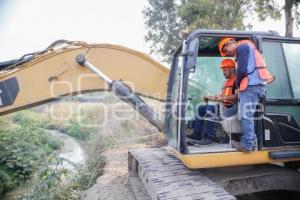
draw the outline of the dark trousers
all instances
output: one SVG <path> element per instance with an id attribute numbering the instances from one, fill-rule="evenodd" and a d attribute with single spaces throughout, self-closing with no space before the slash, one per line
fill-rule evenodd
<path id="1" fill-rule="evenodd" d="M 200 137 L 199 138 L 203 137 L 202 136 L 202 131 L 204 131 L 204 139 L 205 138 L 213 138 L 215 137 L 214 126 L 214 122 L 206 120 L 203 120 L 204 116 L 206 118 L 212 118 L 212 119 L 218 116 L 217 113 L 217 109 L 215 105 L 201 105 L 203 106 L 199 106 L 197 115 L 195 118 L 194 134 Z M 204 127 L 204 130 L 203 129 Z"/>

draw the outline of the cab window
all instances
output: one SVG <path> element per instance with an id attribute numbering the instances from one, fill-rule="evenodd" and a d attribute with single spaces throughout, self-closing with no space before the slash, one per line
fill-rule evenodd
<path id="1" fill-rule="evenodd" d="M 274 41 L 263 41 L 262 49 L 266 64 L 271 73 L 275 76 L 275 80 L 270 84 L 267 87 L 267 99 L 292 99 L 292 94 L 288 76 L 288 72 L 285 63 L 283 51 L 281 44 L 281 43 Z"/>
<path id="2" fill-rule="evenodd" d="M 283 48 L 290 77 L 290 78 L 292 89 L 294 96 L 295 99 L 300 99 L 300 75 L 300 58 L 299 60 L 300 52 L 300 44 L 290 43 L 283 43 Z"/>
<path id="3" fill-rule="evenodd" d="M 218 45 L 222 37 L 218 36 L 200 36 L 199 39 L 199 48 L 196 67 L 195 67 L 194 71 L 190 72 L 189 75 L 187 93 L 188 99 L 188 103 L 186 115 L 187 120 L 193 119 L 197 108 L 201 104 L 205 104 L 203 97 L 205 96 L 221 94 L 223 84 L 225 80 L 223 72 L 220 68 L 221 61 L 225 59 L 229 59 L 236 60 L 232 57 L 222 57 L 219 52 Z M 237 41 L 238 40 L 250 39 L 247 37 L 236 37 Z M 210 102 L 210 104 L 214 104 L 214 102 Z"/>

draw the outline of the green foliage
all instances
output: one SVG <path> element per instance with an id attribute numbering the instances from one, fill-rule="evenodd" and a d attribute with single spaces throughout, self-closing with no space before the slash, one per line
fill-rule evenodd
<path id="1" fill-rule="evenodd" d="M 285 20 L 286 36 L 291 37 L 293 36 L 293 30 L 294 24 L 295 22 L 297 29 L 300 23 L 299 10 L 299 6 L 300 0 L 285 0 L 283 5 L 283 1 L 269 0 L 251 0 L 253 1 L 249 1 L 249 8 L 248 10 L 250 11 L 248 15 L 249 16 L 253 15 L 254 12 L 262 22 L 263 21 L 265 20 L 269 17 L 276 20 L 280 20 L 282 17 L 282 15 L 285 15 Z"/>
<path id="2" fill-rule="evenodd" d="M 91 145 L 91 148 L 89 158 L 85 165 L 79 166 L 75 166 L 75 172 L 68 170 L 66 170 L 63 166 L 64 159 L 60 158 L 55 154 L 48 157 L 48 158 L 38 170 L 38 180 L 35 185 L 30 195 L 29 195 L 24 199 L 37 200 L 64 200 L 81 199 L 83 192 L 93 185 L 98 177 L 102 174 L 105 163 L 104 157 L 102 155 L 104 148 L 100 144 L 95 145 Z"/>
<path id="3" fill-rule="evenodd" d="M 178 35 L 180 31 L 183 27 L 177 13 L 177 6 L 178 6 L 174 0 L 148 0 L 148 5 L 143 11 L 144 16 L 146 25 L 148 29 L 147 35 L 145 36 L 145 40 L 151 44 L 151 53 L 155 52 L 163 56 L 165 61 L 170 61 L 170 51 L 175 48 L 180 44 L 180 40 Z"/>
<path id="4" fill-rule="evenodd" d="M 79 123 L 75 121 L 72 121 L 66 130 L 66 133 L 70 136 L 77 138 L 82 139 L 83 137 L 81 133 L 81 128 Z"/>
<path id="5" fill-rule="evenodd" d="M 213 29 L 222 29 L 233 30 L 231 29 L 244 30 L 245 26 L 243 23 L 243 19 L 245 16 L 245 5 L 250 1 L 242 0 L 228 0 L 224 1 L 218 0 L 188 0 L 184 5 L 180 6 L 179 15 L 184 23 L 186 27 L 192 30 L 200 28 Z"/>
<path id="6" fill-rule="evenodd" d="M 98 177 L 102 175 L 104 166 L 105 166 L 105 158 L 102 154 L 104 150 L 110 147 L 110 142 L 100 134 L 98 134 L 93 136 L 90 140 L 89 144 L 85 144 L 88 146 L 88 159 L 86 163 L 86 166 L 82 167 L 78 170 L 78 175 L 76 181 L 79 187 L 77 188 L 83 191 L 86 190 L 94 184 L 95 184 Z"/>
<path id="7" fill-rule="evenodd" d="M 239 30 L 251 29 L 252 24 L 244 24 L 244 19 L 247 17 L 251 17 L 257 15 L 260 20 L 264 21 L 268 16 L 275 20 L 280 19 L 282 10 L 274 0 L 184 0 L 180 1 L 170 0 L 148 0 L 148 4 L 143 11 L 146 27 L 148 28 L 148 32 L 145 38 L 146 42 L 150 42 L 151 53 L 155 52 L 163 57 L 165 61 L 170 61 L 170 51 L 179 46 L 180 40 L 178 36 L 181 31 L 188 32 L 197 29 L 216 29 Z M 298 19 L 297 11 L 299 0 L 292 0 L 293 5 L 296 9 L 295 18 Z"/>
<path id="8" fill-rule="evenodd" d="M 14 176 L 14 174 L 8 169 L 2 166 L 1 165 L 0 172 L 0 197 L 2 193 L 6 191 L 10 190 L 14 188 L 18 185 L 19 180 L 18 177 Z"/>
<path id="9" fill-rule="evenodd" d="M 274 0 L 255 0 L 254 3 L 253 9 L 257 14 L 260 20 L 264 21 L 268 17 L 270 17 L 274 19 L 280 19 L 282 14 L 281 13 L 281 9 L 278 4 L 276 4 Z"/>
<path id="10" fill-rule="evenodd" d="M 62 167 L 63 159 L 58 157 L 58 156 L 54 154 L 50 156 L 47 159 L 40 168 L 38 172 L 38 181 L 32 190 L 31 194 L 23 199 L 38 200 L 67 200 L 78 199 L 78 194 L 76 193 L 76 189 L 68 180 L 73 180 L 72 176 L 73 174 L 69 171 Z"/>
<path id="11" fill-rule="evenodd" d="M 2 118 L 0 122 L 0 174 L 1 192 L 12 190 L 14 188 L 33 174 L 33 173 L 43 161 L 44 158 L 54 150 L 60 148 L 60 142 L 56 139 L 49 136 L 40 127 L 42 122 L 40 117 L 34 113 L 29 111 L 17 113 L 11 116 L 13 124 L 8 119 Z"/>
<path id="12" fill-rule="evenodd" d="M 245 16 L 245 10 L 249 4 L 249 1 L 243 0 L 189 0 L 185 1 L 153 0 L 148 0 L 148 5 L 143 12 L 148 32 L 145 38 L 145 40 L 151 44 L 151 53 L 155 52 L 163 56 L 165 61 L 170 61 L 170 52 L 179 46 L 180 42 L 179 34 L 183 29 L 192 30 L 200 28 L 209 29 L 233 29 L 244 30 L 246 26 L 242 23 Z"/>
<path id="13" fill-rule="evenodd" d="M 58 130 L 58 131 L 64 128 L 64 127 L 63 123 L 60 123 L 56 121 L 50 119 L 46 119 L 44 120 L 43 121 L 42 126 L 44 129 L 51 130 Z"/>
<path id="14" fill-rule="evenodd" d="M 72 137 L 83 140 L 87 140 L 89 137 L 90 133 L 92 130 L 91 128 L 85 127 L 85 123 L 79 122 L 75 120 L 71 120 L 63 129 L 60 129 L 61 132 L 63 132 Z"/>
<path id="15" fill-rule="evenodd" d="M 95 117 L 95 109 L 90 109 L 80 113 L 80 120 L 75 120 L 75 115 L 70 121 L 62 122 L 53 120 L 47 118 L 41 114 L 30 111 L 22 111 L 9 116 L 10 117 L 0 119 L 0 194 L 14 189 L 23 182 L 29 178 L 31 178 L 34 185 L 32 193 L 24 199 L 80 199 L 82 192 L 92 186 L 98 177 L 102 174 L 105 162 L 102 151 L 113 143 L 107 139 L 94 134 L 95 138 L 90 139 L 92 129 L 86 127 L 86 122 Z M 58 130 L 76 138 L 83 139 L 82 143 L 89 144 L 89 158 L 84 166 L 76 166 L 75 172 L 64 169 L 62 165 L 63 159 L 54 154 L 54 150 L 60 149 L 61 143 L 44 129 Z M 33 173 L 38 175 L 33 177 Z"/>
<path id="16" fill-rule="evenodd" d="M 92 129 L 85 126 L 85 123 L 81 122 L 80 122 L 77 120 L 72 119 L 69 121 L 67 121 L 62 124 L 54 120 L 48 119 L 43 119 L 40 127 L 47 130 L 55 130 L 68 135 L 77 139 L 83 140 L 87 140 L 89 137 L 90 133 L 92 130 Z M 47 139 L 52 145 L 51 140 L 52 136 Z M 52 147 L 55 148 L 55 146 Z"/>
<path id="17" fill-rule="evenodd" d="M 86 166 L 81 167 L 78 171 L 78 172 L 76 180 L 77 189 L 81 191 L 87 190 L 89 188 L 96 183 L 97 178 L 102 175 L 104 166 L 105 166 L 105 161 L 104 156 L 101 154 L 102 152 L 103 151 L 96 153 L 98 151 L 95 151 L 93 155 L 88 161 Z"/>

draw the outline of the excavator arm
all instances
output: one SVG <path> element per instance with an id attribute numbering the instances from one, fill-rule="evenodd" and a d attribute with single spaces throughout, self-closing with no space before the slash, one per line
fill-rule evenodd
<path id="1" fill-rule="evenodd" d="M 60 99 L 65 96 L 90 92 L 92 91 L 115 90 L 119 93 L 125 92 L 130 92 L 130 96 L 134 96 L 133 100 L 129 99 L 129 103 L 134 107 L 139 105 L 144 102 L 134 94 L 138 94 L 163 101 L 166 98 L 167 84 L 169 69 L 157 62 L 147 55 L 131 49 L 120 46 L 107 44 L 90 44 L 83 42 L 60 41 L 55 43 L 46 49 L 42 51 L 30 54 L 15 62 L 6 62 L 2 67 L 0 77 L 0 94 L 1 98 L 0 107 L 0 115 L 35 106 L 51 101 Z M 114 84 L 106 83 L 105 79 L 100 79 L 97 73 L 76 60 L 79 55 L 83 56 L 95 69 L 96 71 L 100 71 L 112 80 Z M 140 113 L 147 118 L 147 114 Z M 150 112 L 148 107 L 145 112 Z M 123 100 L 128 102 L 128 98 Z M 136 101 L 132 104 L 130 101 Z"/>

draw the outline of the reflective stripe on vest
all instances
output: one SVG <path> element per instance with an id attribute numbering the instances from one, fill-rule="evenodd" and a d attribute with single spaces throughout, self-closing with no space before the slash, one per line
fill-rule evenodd
<path id="1" fill-rule="evenodd" d="M 235 92 L 235 88 L 236 78 L 237 78 L 236 76 L 232 76 L 232 77 L 224 82 L 222 90 L 222 94 L 220 95 L 225 96 L 230 96 L 234 94 Z M 234 103 L 231 101 L 223 101 L 223 104 L 226 106 L 230 106 Z"/>
<path id="2" fill-rule="evenodd" d="M 258 70 L 259 78 L 262 80 L 267 82 L 268 84 L 272 82 L 275 78 L 271 74 L 266 67 L 265 61 L 264 60 L 262 56 L 257 49 L 253 42 L 249 40 L 240 40 L 242 41 L 238 41 L 238 46 L 242 44 L 248 44 L 250 47 L 254 49 L 255 63 L 256 68 L 251 72 L 248 73 L 246 77 L 243 78 L 240 84 L 239 89 L 241 91 L 247 89 L 249 81 L 248 79 L 248 75 L 252 74 L 256 70 Z"/>

